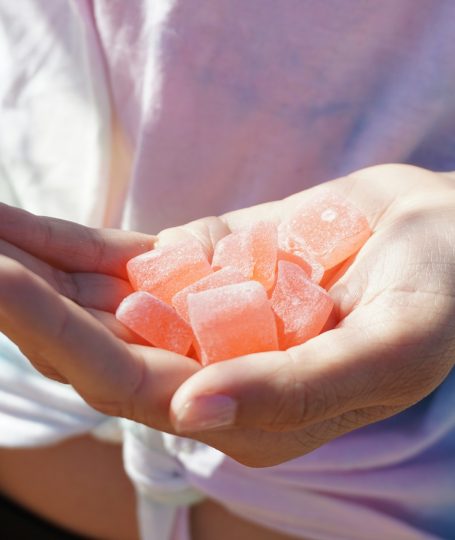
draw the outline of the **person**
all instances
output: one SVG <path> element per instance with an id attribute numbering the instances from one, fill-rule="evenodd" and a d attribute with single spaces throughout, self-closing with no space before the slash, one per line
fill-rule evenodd
<path id="1" fill-rule="evenodd" d="M 0 4 L 10 69 L 2 113 L 14 136 L 1 139 L 4 201 L 55 218 L 41 218 L 3 204 L 0 211 L 0 328 L 47 379 L 37 375 L 9 341 L 2 341 L 0 444 L 11 448 L 0 453 L 0 489 L 47 518 L 90 537 L 123 538 L 135 537 L 133 494 L 119 464 L 118 448 L 79 435 L 89 432 L 104 440 L 122 440 L 125 468 L 137 491 L 141 534 L 145 538 L 228 538 L 274 540 L 292 537 L 320 540 L 341 538 L 454 539 L 454 336 L 455 143 L 453 93 L 455 81 L 451 48 L 455 11 L 453 2 L 415 4 L 407 0 L 350 4 L 350 10 L 336 0 L 326 2 L 201 0 L 124 3 L 119 0 L 40 4 L 22 0 L 20 17 L 10 26 L 12 6 Z M 201 369 L 194 360 L 132 343 L 132 337 L 112 319 L 115 307 L 128 290 L 124 266 L 129 257 L 153 247 L 196 237 L 209 253 L 218 239 L 247 223 L 265 218 L 279 221 L 323 184 L 348 197 L 367 217 L 375 233 L 331 290 L 339 320 L 337 328 L 286 352 L 257 354 Z M 25 451 L 16 447 L 47 445 L 66 439 L 64 445 Z M 103 226 L 141 231 L 137 233 L 99 228 Z M 92 229 L 56 217 L 89 224 Z M 74 390 L 49 379 L 70 383 Z"/>

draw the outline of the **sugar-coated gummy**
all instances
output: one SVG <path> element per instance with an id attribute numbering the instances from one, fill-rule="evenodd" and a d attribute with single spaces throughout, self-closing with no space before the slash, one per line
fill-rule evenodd
<path id="1" fill-rule="evenodd" d="M 271 299 L 272 307 L 277 319 L 277 326 L 280 349 L 284 350 L 303 343 L 319 334 L 327 320 L 333 308 L 333 301 L 326 291 L 310 280 L 303 270 L 295 264 L 285 261 L 279 261 L 277 279 Z"/>
<path id="2" fill-rule="evenodd" d="M 259 281 L 268 291 L 274 284 L 278 247 L 277 228 L 274 223 L 262 221 L 244 228 L 223 238 L 216 244 L 213 257 L 212 264 L 214 269 L 231 266 L 241 272 L 247 279 Z"/>
<path id="3" fill-rule="evenodd" d="M 338 264 L 359 250 L 371 234 L 371 230 L 365 217 L 361 212 L 344 198 L 325 188 L 317 195 L 301 203 L 291 218 L 280 226 L 280 237 L 285 237 L 286 250 L 295 253 L 303 249 L 309 251 L 320 264 L 327 270 Z"/>
<path id="4" fill-rule="evenodd" d="M 139 291 L 131 294 L 122 301 L 116 312 L 116 318 L 127 327 L 156 347 L 169 350 L 183 355 L 187 354 L 193 339 L 193 333 L 190 326 L 179 316 L 173 308 L 148 292 Z"/>
<path id="5" fill-rule="evenodd" d="M 340 268 L 341 263 L 359 250 L 371 233 L 367 220 L 353 205 L 328 189 L 322 189 L 314 196 L 302 202 L 295 212 L 278 227 L 272 222 L 262 221 L 229 234 L 216 244 L 211 267 L 198 240 L 190 240 L 171 246 L 156 249 L 131 259 L 127 265 L 128 276 L 134 289 L 138 291 L 125 299 L 118 308 L 116 315 L 121 322 L 155 346 L 184 354 L 190 350 L 195 350 L 203 365 L 247 354 L 288 348 L 303 343 L 320 333 L 327 321 L 333 307 L 333 301 L 324 289 L 317 285 L 321 280 L 325 284 L 330 282 L 329 276 Z"/>
<path id="6" fill-rule="evenodd" d="M 188 240 L 174 245 L 156 249 L 140 255 L 128 261 L 127 266 L 128 276 L 134 290 L 148 291 L 168 304 L 172 306 L 172 299 L 176 293 L 185 287 L 212 273 L 212 269 L 206 256 L 198 240 Z"/>
<path id="7" fill-rule="evenodd" d="M 320 282 L 324 274 L 324 266 L 318 261 L 313 253 L 304 241 L 295 242 L 290 239 L 286 224 L 285 226 L 280 226 L 278 233 L 278 261 L 283 260 L 294 263 L 301 267 L 313 282 L 318 283 Z"/>
<path id="8" fill-rule="evenodd" d="M 240 283 L 248 280 L 240 271 L 235 268 L 230 266 L 227 266 L 199 280 L 178 292 L 172 299 L 172 303 L 178 314 L 189 323 L 189 318 L 187 300 L 189 294 L 220 287 L 231 284 Z"/>
<path id="9" fill-rule="evenodd" d="M 252 353 L 277 350 L 278 344 L 275 320 L 271 305 L 264 288 L 260 283 L 253 281 L 249 281 L 242 283 L 229 285 L 188 295 L 188 307 L 191 324 L 201 352 L 201 361 L 203 365 Z"/>

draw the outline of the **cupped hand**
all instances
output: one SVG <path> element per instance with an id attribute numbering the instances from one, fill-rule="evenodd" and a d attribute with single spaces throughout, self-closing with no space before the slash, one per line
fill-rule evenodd
<path id="1" fill-rule="evenodd" d="M 329 291 L 336 303 L 337 326 L 302 345 L 283 352 L 259 353 L 215 364 L 201 370 L 193 360 L 169 352 L 135 344 L 127 344 L 111 332 L 120 333 L 106 313 L 113 307 L 100 291 L 100 303 L 90 304 L 99 320 L 82 308 L 87 297 L 94 298 L 89 280 L 124 279 L 123 263 L 130 257 L 146 249 L 144 236 L 110 231 L 88 232 L 65 222 L 42 221 L 47 232 L 33 232 L 30 226 L 25 239 L 0 219 L 0 238 L 20 251 L 0 264 L 0 329 L 15 340 L 41 371 L 69 381 L 88 403 L 104 413 L 127 417 L 155 428 L 195 438 L 217 448 L 248 466 L 269 466 L 298 457 L 347 432 L 388 417 L 411 406 L 434 390 L 452 369 L 455 355 L 455 178 L 449 174 L 439 174 L 408 166 L 390 165 L 369 168 L 329 183 L 329 187 L 348 198 L 367 216 L 374 233 L 356 257 L 343 269 Z M 218 240 L 230 232 L 255 221 L 272 219 L 278 223 L 290 215 L 311 192 L 305 191 L 289 198 L 163 231 L 159 236 L 161 246 L 196 236 L 209 254 Z M 79 284 L 69 292 L 61 282 L 62 270 Z M 67 243 L 70 228 L 81 242 Z"/>
<path id="2" fill-rule="evenodd" d="M 449 174 L 438 174 L 414 167 L 399 165 L 385 165 L 365 169 L 326 185 L 347 198 L 366 215 L 374 232 L 355 259 L 339 271 L 341 276 L 329 290 L 336 304 L 337 327 L 287 351 L 255 354 L 211 365 L 193 375 L 183 383 L 171 400 L 171 417 L 177 432 L 196 438 L 218 448 L 242 463 L 252 466 L 268 466 L 300 456 L 341 435 L 404 410 L 426 396 L 440 384 L 449 373 L 455 361 L 455 177 Z M 171 243 L 190 234 L 199 238 L 209 251 L 225 227 L 233 231 L 246 224 L 265 219 L 279 221 L 289 216 L 302 200 L 321 188 L 317 187 L 283 200 L 227 214 L 219 221 L 212 218 L 192 223 L 183 228 L 163 231 L 160 242 Z"/>
<path id="3" fill-rule="evenodd" d="M 179 385 L 200 367 L 194 360 L 165 351 L 142 345 L 143 341 L 115 320 L 114 312 L 121 300 L 132 291 L 126 279 L 126 263 L 128 259 L 153 247 L 156 238 L 147 235 L 113 230 L 96 230 L 65 221 L 33 215 L 0 203 L 0 330 L 16 343 L 38 371 L 50 378 L 63 382 L 69 382 L 91 406 L 108 415 L 127 417 L 163 430 L 172 430 L 169 420 L 169 401 Z"/>

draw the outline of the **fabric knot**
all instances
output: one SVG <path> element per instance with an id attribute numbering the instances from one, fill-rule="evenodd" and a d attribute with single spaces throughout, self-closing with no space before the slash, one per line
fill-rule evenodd
<path id="1" fill-rule="evenodd" d="M 164 445 L 161 432 L 136 424 L 130 423 L 124 434 L 124 444 L 123 448 L 125 468 L 138 491 L 144 496 L 162 504 L 175 505 L 188 505 L 202 500 L 203 496 L 200 492 L 190 485 L 186 477 L 184 468 L 177 459 L 169 454 Z"/>
<path id="2" fill-rule="evenodd" d="M 177 459 L 169 454 L 163 443 L 163 433 L 129 421 L 124 421 L 124 437 L 123 452 L 125 469 L 136 488 L 138 495 L 138 510 L 141 539 L 146 540 L 171 540 L 178 507 L 193 504 L 203 499 L 203 495 L 189 484 L 184 469 Z"/>

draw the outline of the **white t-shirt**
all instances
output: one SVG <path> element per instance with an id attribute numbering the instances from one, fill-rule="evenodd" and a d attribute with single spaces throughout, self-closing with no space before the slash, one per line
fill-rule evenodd
<path id="1" fill-rule="evenodd" d="M 451 0 L 189 0 L 0 0 L 0 198 L 31 210 L 95 225 L 111 225 L 151 232 L 196 218 L 275 199 L 362 167 L 383 162 L 406 162 L 437 170 L 455 170 L 455 3 Z M 153 472 L 160 462 L 176 482 L 162 490 L 208 494 L 247 519 L 293 535 L 320 540 L 451 538 L 455 530 L 455 379 L 453 375 L 430 397 L 398 416 L 349 434 L 300 459 L 265 470 L 248 469 L 200 444 L 189 444 L 167 436 L 164 449 L 172 460 L 155 459 L 153 437 L 139 428 L 127 431 L 126 468 L 147 496 L 164 476 Z M 56 384 L 28 374 L 12 390 L 13 371 L 26 369 L 5 344 L 2 361 L 9 369 L 0 370 L 0 444 L 40 444 L 94 427 L 104 419 L 72 395 L 55 403 L 63 412 L 58 416 L 48 400 Z M 148 508 L 145 504 L 142 516 L 146 530 Z"/>

